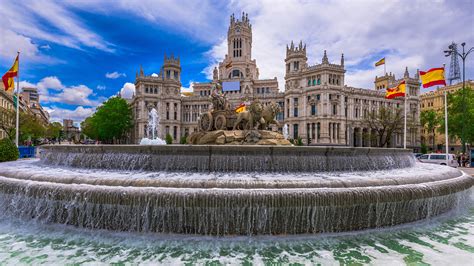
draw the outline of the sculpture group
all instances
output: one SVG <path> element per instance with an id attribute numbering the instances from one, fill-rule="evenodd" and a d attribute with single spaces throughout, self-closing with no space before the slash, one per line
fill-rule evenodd
<path id="1" fill-rule="evenodd" d="M 245 111 L 238 113 L 231 106 L 226 96 L 222 92 L 220 84 L 214 84 L 212 90 L 210 97 L 210 100 L 212 104 L 212 109 L 201 114 L 199 120 L 199 127 L 201 131 L 226 130 L 268 130 L 271 124 L 273 124 L 280 128 L 280 124 L 275 119 L 277 113 L 281 111 L 280 107 L 277 103 L 272 102 L 265 106 L 257 99 L 250 103 Z"/>
<path id="2" fill-rule="evenodd" d="M 247 103 L 244 111 L 237 112 L 236 108 L 232 108 L 226 96 L 223 92 L 220 84 L 214 83 L 212 87 L 209 99 L 212 104 L 211 109 L 201 114 L 199 118 L 199 131 L 192 134 L 188 137 L 188 143 L 193 144 L 254 144 L 277 145 L 291 145 L 280 132 L 271 131 L 271 126 L 275 125 L 277 129 L 281 126 L 275 118 L 277 114 L 281 111 L 279 104 L 272 102 L 264 105 L 257 99 Z M 223 139 L 218 140 L 218 136 L 228 136 Z"/>

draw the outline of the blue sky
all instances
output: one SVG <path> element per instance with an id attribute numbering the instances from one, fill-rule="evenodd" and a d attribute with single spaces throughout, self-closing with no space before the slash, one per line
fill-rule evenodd
<path id="1" fill-rule="evenodd" d="M 418 69 L 425 70 L 450 62 L 441 54 L 451 41 L 466 42 L 468 47 L 474 46 L 474 0 L 442 1 L 374 1 L 370 0 L 346 1 L 285 1 L 281 0 L 267 1 L 189 1 L 185 0 L 169 1 L 147 0 L 135 1 L 117 0 L 96 1 L 84 0 L 78 1 L 24 0 L 20 1 L 0 0 L 0 72 L 5 72 L 11 66 L 17 50 L 21 50 L 20 73 L 21 85 L 36 86 L 40 90 L 42 103 L 50 112 L 54 121 L 69 118 L 79 121 L 90 115 L 102 101 L 122 90 L 128 95 L 133 89 L 135 75 L 141 64 L 147 74 L 158 73 L 165 53 L 181 57 L 183 87 L 189 88 L 193 82 L 206 81 L 212 68 L 226 53 L 226 35 L 229 17 L 233 13 L 248 12 L 253 28 L 253 56 L 257 61 L 262 78 L 278 78 L 281 91 L 283 86 L 285 46 L 292 40 L 296 41 L 303 40 L 307 45 L 309 65 L 321 62 L 323 50 L 327 50 L 330 61 L 339 62 L 341 53 L 345 53 L 346 65 L 346 85 L 372 89 L 374 76 L 383 74 L 383 68 L 374 68 L 373 63 L 385 55 L 388 69 L 399 77 L 407 65 L 412 75 Z M 474 54 L 467 63 L 467 77 L 472 79 Z"/>

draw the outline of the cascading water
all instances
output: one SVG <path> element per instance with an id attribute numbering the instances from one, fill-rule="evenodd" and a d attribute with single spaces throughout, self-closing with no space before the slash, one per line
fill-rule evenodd
<path id="1" fill-rule="evenodd" d="M 159 123 L 160 119 L 157 110 L 154 108 L 152 108 L 149 113 L 146 134 L 147 137 L 143 138 L 140 142 L 140 145 L 164 145 L 167 143 L 166 142 L 158 137 L 160 132 L 159 131 Z"/>
<path id="2" fill-rule="evenodd" d="M 177 145 L 155 146 L 47 146 L 42 148 L 40 161 L 20 161 L 2 164 L 0 168 L 0 207 L 6 215 L 55 223 L 68 224 L 81 227 L 113 230 L 188 234 L 223 235 L 299 234 L 346 231 L 391 226 L 432 217 L 469 204 L 469 195 L 474 179 L 454 168 L 416 163 L 409 150 L 389 149 L 315 147 L 223 146 L 193 146 Z"/>
<path id="3" fill-rule="evenodd" d="M 285 139 L 287 140 L 289 136 L 289 131 L 287 123 L 286 125 L 285 123 L 282 130 L 284 138 Z"/>

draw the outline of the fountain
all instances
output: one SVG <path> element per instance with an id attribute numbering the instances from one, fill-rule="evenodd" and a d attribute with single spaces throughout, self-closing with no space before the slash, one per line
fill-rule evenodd
<path id="1" fill-rule="evenodd" d="M 141 145 L 166 145 L 166 142 L 158 137 L 159 135 L 159 120 L 160 122 L 159 116 L 155 108 L 152 108 L 149 113 L 146 134 L 147 137 L 141 139 L 140 144 Z"/>
<path id="2" fill-rule="evenodd" d="M 135 145 L 67 146 L 43 146 L 40 159 L 2 163 L 0 169 L 0 207 L 4 215 L 87 228 L 122 231 L 212 235 L 267 235 L 328 233 L 386 227 L 430 218 L 470 204 L 471 188 L 474 184 L 474 178 L 454 168 L 416 162 L 410 150 L 405 149 L 259 145 L 251 145 L 174 145 L 152 146 Z M 255 132 L 254 125 L 250 123 L 248 132 Z M 157 128 L 152 121 L 151 128 Z"/>

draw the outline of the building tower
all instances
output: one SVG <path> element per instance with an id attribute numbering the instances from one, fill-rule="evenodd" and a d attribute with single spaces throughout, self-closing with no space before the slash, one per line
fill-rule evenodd
<path id="1" fill-rule="evenodd" d="M 306 48 L 306 44 L 303 44 L 301 40 L 298 46 L 294 46 L 293 40 L 289 46 L 287 45 L 285 62 L 286 68 L 286 72 L 285 79 L 286 83 L 285 90 L 289 89 L 294 88 L 297 82 L 298 78 L 298 73 L 302 71 L 306 67 L 307 63 Z"/>
<path id="2" fill-rule="evenodd" d="M 180 84 L 180 74 L 181 70 L 180 63 L 180 59 L 179 57 L 175 58 L 173 54 L 169 57 L 166 56 L 166 53 L 164 56 L 164 63 L 162 69 L 162 76 L 164 80 L 172 80 L 176 81 Z"/>
<path id="3" fill-rule="evenodd" d="M 452 43 L 449 47 L 453 52 L 452 54 L 451 52 L 450 69 L 448 79 L 449 80 L 449 84 L 452 85 L 457 79 L 457 81 L 461 81 L 461 76 L 460 69 L 457 52 L 457 44 L 453 42 Z"/>

